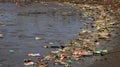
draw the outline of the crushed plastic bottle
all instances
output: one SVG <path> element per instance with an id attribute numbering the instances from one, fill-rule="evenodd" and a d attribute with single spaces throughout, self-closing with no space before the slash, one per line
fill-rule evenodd
<path id="1" fill-rule="evenodd" d="M 11 49 L 11 50 L 8 51 L 11 53 L 15 52 L 15 51 Z"/>
<path id="2" fill-rule="evenodd" d="M 95 53 L 99 53 L 97 54 L 103 53 L 107 53 L 109 51 L 107 50 L 97 50 L 95 51 L 93 52 Z"/>
<path id="3" fill-rule="evenodd" d="M 67 60 L 68 63 L 72 63 L 72 60 Z"/>
<path id="4" fill-rule="evenodd" d="M 92 56 L 93 54 L 93 52 L 91 51 L 84 51 L 83 54 L 85 56 Z"/>
<path id="5" fill-rule="evenodd" d="M 3 34 L 0 34 L 0 38 L 3 38 Z"/>
<path id="6" fill-rule="evenodd" d="M 49 42 L 49 44 L 55 44 L 53 42 Z"/>
<path id="7" fill-rule="evenodd" d="M 100 54 L 101 52 L 99 49 L 98 51 L 94 51 L 94 53 Z"/>
<path id="8" fill-rule="evenodd" d="M 24 61 L 24 65 L 28 66 L 29 65 L 33 65 L 35 63 L 30 59 L 25 59 Z"/>
<path id="9" fill-rule="evenodd" d="M 102 50 L 102 52 L 107 53 L 108 53 L 108 50 Z"/>
<path id="10" fill-rule="evenodd" d="M 51 51 L 51 53 L 58 53 L 60 51 Z"/>
<path id="11" fill-rule="evenodd" d="M 32 57 L 40 56 L 42 56 L 38 53 L 29 53 L 28 56 L 34 56 Z"/>
<path id="12" fill-rule="evenodd" d="M 42 40 L 42 38 L 40 37 L 35 37 L 35 40 Z"/>

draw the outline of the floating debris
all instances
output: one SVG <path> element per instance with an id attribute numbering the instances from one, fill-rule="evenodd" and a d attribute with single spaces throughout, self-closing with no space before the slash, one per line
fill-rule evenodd
<path id="1" fill-rule="evenodd" d="M 11 50 L 8 51 L 11 53 L 15 52 L 15 51 L 11 49 Z"/>
<path id="2" fill-rule="evenodd" d="M 29 53 L 28 56 L 34 56 L 32 57 L 41 56 L 40 53 Z"/>
<path id="3" fill-rule="evenodd" d="M 35 37 L 35 40 L 42 40 L 44 38 L 39 37 Z"/>
<path id="4" fill-rule="evenodd" d="M 4 25 L 4 23 L 2 22 L 0 22 L 0 25 Z"/>
<path id="5" fill-rule="evenodd" d="M 53 42 L 49 42 L 49 44 L 55 44 Z"/>
<path id="6" fill-rule="evenodd" d="M 3 38 L 3 34 L 0 34 L 0 38 Z"/>
<path id="7" fill-rule="evenodd" d="M 24 65 L 28 66 L 29 65 L 33 65 L 35 63 L 30 59 L 25 59 L 24 61 Z"/>

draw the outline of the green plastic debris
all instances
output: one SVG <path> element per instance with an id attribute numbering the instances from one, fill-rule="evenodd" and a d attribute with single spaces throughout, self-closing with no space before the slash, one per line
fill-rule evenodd
<path id="1" fill-rule="evenodd" d="M 55 56 L 57 58 L 61 55 L 58 53 L 56 53 Z"/>
<path id="2" fill-rule="evenodd" d="M 66 47 L 64 48 L 62 49 L 64 50 L 68 50 L 70 48 Z"/>
<path id="3" fill-rule="evenodd" d="M 100 51 L 95 51 L 95 53 L 99 53 L 98 54 L 102 52 L 99 50 Z"/>
<path id="4" fill-rule="evenodd" d="M 104 50 L 99 50 L 101 52 Z"/>
<path id="5" fill-rule="evenodd" d="M 86 13 L 85 11 L 84 16 L 87 17 L 88 15 L 87 11 Z"/>
<path id="6" fill-rule="evenodd" d="M 109 51 L 107 50 L 103 50 L 101 51 L 107 53 Z"/>
<path id="7" fill-rule="evenodd" d="M 97 53 L 103 53 L 101 52 L 107 53 L 109 51 L 107 50 L 98 50 L 94 52 Z"/>
<path id="8" fill-rule="evenodd" d="M 71 63 L 72 63 L 72 60 L 69 60 L 66 62 Z"/>
<path id="9" fill-rule="evenodd" d="M 66 42 L 67 45 L 71 45 L 71 43 L 70 42 Z"/>
<path id="10" fill-rule="evenodd" d="M 76 44 L 76 46 L 80 46 L 80 44 Z"/>
<path id="11" fill-rule="evenodd" d="M 9 50 L 9 52 L 14 53 L 12 52 L 16 52 L 13 50 Z"/>
<path id="12" fill-rule="evenodd" d="M 113 25 L 111 26 L 108 27 L 110 28 L 117 28 L 117 26 Z"/>

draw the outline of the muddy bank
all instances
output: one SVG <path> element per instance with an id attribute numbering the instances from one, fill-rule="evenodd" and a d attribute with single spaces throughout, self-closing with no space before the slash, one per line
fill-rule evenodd
<path id="1" fill-rule="evenodd" d="M 120 32 L 120 28 L 119 26 L 119 28 L 115 29 L 114 33 L 116 33 L 116 36 L 111 38 L 109 42 L 105 43 L 108 44 L 108 45 L 113 47 L 112 48 L 110 51 L 110 53 L 109 53 L 104 56 L 103 57 L 102 59 L 98 60 L 96 60 L 96 62 L 89 66 L 86 67 L 107 67 L 105 66 L 114 67 L 119 67 L 120 66 L 119 61 L 120 63 L 120 55 L 119 57 L 120 53 L 120 34 L 119 30 Z M 114 11 L 114 13 L 113 13 L 116 18 L 117 22 L 119 25 L 120 26 L 119 17 L 120 17 L 120 11 L 119 13 L 120 8 L 118 4 L 120 4 L 119 2 L 116 2 L 116 4 L 113 4 L 108 7 L 110 9 Z"/>
<path id="2" fill-rule="evenodd" d="M 110 42 L 106 43 L 109 44 L 111 47 L 112 45 L 112 50 L 109 51 L 111 52 L 107 54 L 101 57 L 103 58 L 99 60 L 96 60 L 96 63 L 95 61 L 92 65 L 88 66 L 85 67 L 89 67 L 107 67 L 105 66 L 114 67 L 119 67 L 120 66 L 119 61 L 120 63 L 120 34 L 119 30 L 120 28 L 119 28 L 115 31 L 119 34 L 116 35 L 116 37 L 112 38 Z"/>

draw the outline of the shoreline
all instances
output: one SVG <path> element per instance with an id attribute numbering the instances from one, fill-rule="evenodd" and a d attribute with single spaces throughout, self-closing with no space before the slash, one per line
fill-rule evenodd
<path id="1" fill-rule="evenodd" d="M 112 41 L 108 44 L 112 46 L 113 44 L 113 49 L 109 51 L 111 52 L 103 56 L 102 57 L 100 60 L 98 60 L 94 63 L 89 66 L 85 66 L 88 67 L 107 67 L 105 66 L 114 67 L 119 67 L 120 66 L 119 61 L 120 63 L 120 34 L 119 30 L 120 28 L 117 29 L 118 34 L 113 38 L 112 37 Z"/>
<path id="2" fill-rule="evenodd" d="M 111 38 L 111 42 L 106 43 L 108 44 L 113 47 L 112 48 L 110 51 L 110 53 L 104 56 L 103 57 L 101 60 L 97 61 L 89 66 L 86 67 L 108 67 L 106 66 L 111 67 L 120 67 L 120 63 L 119 65 L 120 59 L 120 27 L 117 28 L 118 29 L 115 29 L 114 33 L 117 33 L 115 37 Z M 118 22 L 117 22 L 119 26 L 120 26 L 120 18 L 119 20 L 120 16 L 120 12 L 119 11 L 120 7 L 114 6 L 109 9 L 112 9 L 114 11 L 114 15 L 116 18 Z M 119 2 L 119 4 L 120 4 L 120 3 Z"/>

